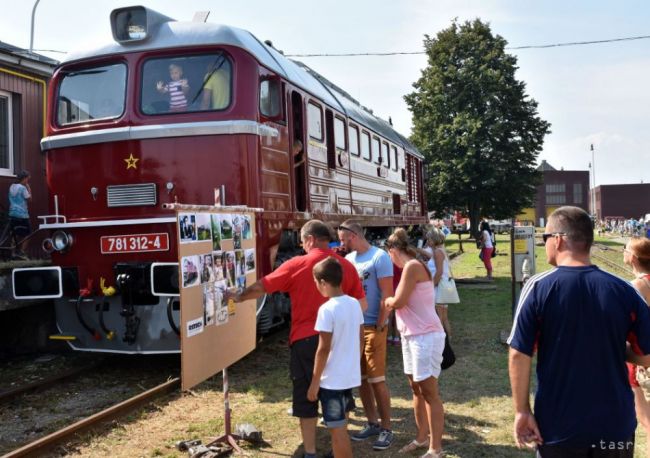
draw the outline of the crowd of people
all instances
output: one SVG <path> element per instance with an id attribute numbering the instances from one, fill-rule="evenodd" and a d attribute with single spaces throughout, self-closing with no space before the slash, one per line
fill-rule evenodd
<path id="1" fill-rule="evenodd" d="M 609 233 L 616 234 L 623 236 L 643 236 L 650 237 L 650 219 L 646 218 L 646 220 L 642 219 L 628 218 L 630 219 L 620 218 L 607 218 L 609 219 L 602 220 L 598 222 L 597 227 L 599 234 Z"/>
<path id="2" fill-rule="evenodd" d="M 311 220 L 302 227 L 300 236 L 305 255 L 292 258 L 274 271 L 234 296 L 235 302 L 258 298 L 267 293 L 284 292 L 290 295 L 292 318 L 289 338 L 290 350 L 289 370 L 292 382 L 292 415 L 299 419 L 305 458 L 316 458 L 316 432 L 319 400 L 324 423 L 331 434 L 332 450 L 323 456 L 352 457 L 351 441 L 373 440 L 368 446 L 375 450 L 385 450 L 393 446 L 394 436 L 391 420 L 391 396 L 386 380 L 386 359 L 389 323 L 393 314 L 401 337 L 404 373 L 411 389 L 416 430 L 413 439 L 399 449 L 400 454 L 423 450 L 422 458 L 439 458 L 442 454 L 444 411 L 438 388 L 445 338 L 445 326 L 435 310 L 435 281 L 448 273 L 448 259 L 440 257 L 445 235 L 435 229 L 427 234 L 432 255 L 429 263 L 419 258 L 404 229 L 398 229 L 386 240 L 384 250 L 369 243 L 360 224 L 350 220 L 338 226 L 337 231 L 344 257 L 330 247 L 332 233 L 329 225 L 319 220 Z M 366 423 L 361 430 L 349 436 L 347 429 L 348 414 L 355 407 L 352 389 L 358 387 Z M 399 280 L 393 277 L 397 271 Z"/>
<path id="3" fill-rule="evenodd" d="M 446 336 L 452 333 L 445 304 L 436 302 L 436 286 L 451 274 L 442 231 L 430 227 L 421 244 L 414 246 L 403 228 L 395 230 L 386 241 L 383 250 L 366 241 L 363 227 L 353 220 L 346 221 L 336 229 L 345 257 L 331 248 L 331 228 L 325 223 L 312 219 L 301 229 L 301 242 L 306 255 L 293 258 L 234 297 L 237 302 L 278 291 L 288 292 L 292 303 L 292 324 L 290 334 L 290 371 L 293 387 L 292 414 L 299 418 L 305 458 L 316 457 L 316 430 L 319 400 L 325 425 L 331 433 L 332 451 L 323 456 L 352 457 L 351 441 L 373 440 L 369 446 L 378 451 L 390 448 L 394 443 L 390 390 L 386 380 L 386 351 L 392 315 L 401 340 L 403 370 L 412 393 L 413 413 L 416 427 L 411 440 L 400 448 L 398 453 L 412 453 L 422 449 L 422 458 L 443 457 L 444 410 L 438 387 Z M 535 448 L 538 457 L 633 457 L 637 420 L 650 435 L 650 371 L 644 369 L 650 365 L 650 239 L 633 236 L 625 246 L 623 261 L 631 267 L 636 278 L 631 284 L 592 265 L 589 255 L 594 236 L 592 220 L 586 212 L 576 207 L 561 207 L 550 215 L 543 236 L 547 260 L 555 268 L 532 277 L 522 288 L 509 340 L 509 372 L 515 409 L 514 434 L 517 446 Z M 358 387 L 366 423 L 362 429 L 350 435 L 347 430 L 348 413 L 354 408 L 353 389 Z M 496 246 L 490 227 L 482 227 L 478 241 L 489 278 L 493 274 L 489 261 Z M 537 355 L 537 385 L 534 410 L 529 403 L 533 355 Z"/>

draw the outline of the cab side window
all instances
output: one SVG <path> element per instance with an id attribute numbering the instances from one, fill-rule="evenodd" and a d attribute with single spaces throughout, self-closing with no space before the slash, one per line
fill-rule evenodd
<path id="1" fill-rule="evenodd" d="M 260 113 L 267 118 L 279 118 L 282 114 L 282 85 L 280 81 L 275 79 L 263 79 L 260 84 L 260 98 L 259 102 L 260 106 Z"/>
<path id="2" fill-rule="evenodd" d="M 321 107 L 312 102 L 309 102 L 308 107 L 308 131 L 310 138 L 322 142 L 323 140 L 323 131 L 322 112 Z"/>

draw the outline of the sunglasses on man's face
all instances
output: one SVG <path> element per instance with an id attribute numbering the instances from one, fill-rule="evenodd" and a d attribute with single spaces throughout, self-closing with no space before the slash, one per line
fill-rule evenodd
<path id="1" fill-rule="evenodd" d="M 346 231 L 351 233 L 355 235 L 357 235 L 355 231 L 350 228 L 341 225 L 341 226 L 338 227 L 339 232 L 340 231 Z"/>
<path id="2" fill-rule="evenodd" d="M 542 237 L 544 244 L 545 244 L 549 238 L 557 236 L 563 236 L 567 235 L 566 233 L 562 232 L 555 232 L 551 233 L 544 233 L 543 232 Z"/>

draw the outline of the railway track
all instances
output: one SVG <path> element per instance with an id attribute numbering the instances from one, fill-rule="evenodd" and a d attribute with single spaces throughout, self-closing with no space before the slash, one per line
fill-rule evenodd
<path id="1" fill-rule="evenodd" d="M 30 456 L 39 456 L 46 452 L 51 452 L 53 446 L 59 443 L 67 441 L 73 438 L 76 434 L 93 428 L 107 421 L 124 415 L 145 404 L 149 403 L 158 398 L 163 396 L 180 387 L 180 378 L 176 377 L 165 382 L 157 386 L 110 407 L 52 433 L 44 437 L 40 438 L 6 454 L 1 458 L 14 458 Z"/>
<path id="2" fill-rule="evenodd" d="M 42 456 L 55 451 L 54 444 L 71 442 L 76 434 L 121 416 L 179 387 L 180 383 L 178 376 L 179 364 L 177 354 L 169 357 L 159 356 L 154 358 L 102 357 L 75 367 L 34 368 L 33 360 L 15 363 L 14 367 L 4 373 L 5 378 L 16 378 L 16 386 L 0 392 L 0 455 L 4 457 L 25 456 Z M 51 376 L 48 371 L 57 373 Z M 41 379 L 32 382 L 37 376 Z"/>
<path id="3" fill-rule="evenodd" d="M 608 252 L 614 252 L 620 254 L 620 258 L 622 261 L 622 249 L 616 249 L 606 245 L 595 243 L 592 248 L 591 256 L 596 260 L 609 268 L 617 271 L 626 275 L 626 276 L 633 277 L 634 275 L 631 269 L 627 268 L 620 262 L 615 262 L 600 254 L 595 251 Z"/>
<path id="4" fill-rule="evenodd" d="M 96 369 L 103 364 L 103 361 L 66 370 L 58 374 L 33 382 L 22 385 L 8 390 L 0 391 L 0 403 L 5 403 L 10 402 L 22 395 L 27 393 L 50 388 L 55 384 L 62 383 L 72 378 Z"/>

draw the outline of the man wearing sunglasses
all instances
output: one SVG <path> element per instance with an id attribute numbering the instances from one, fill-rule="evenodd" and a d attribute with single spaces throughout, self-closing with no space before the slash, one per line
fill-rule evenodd
<path id="1" fill-rule="evenodd" d="M 367 423 L 362 430 L 351 436 L 352 440 L 361 441 L 378 435 L 372 446 L 374 450 L 384 450 L 389 448 L 393 441 L 390 416 L 390 394 L 385 380 L 386 368 L 387 324 L 390 312 L 384 305 L 384 300 L 393 295 L 393 267 L 391 259 L 385 251 L 373 246 L 365 239 L 363 226 L 349 219 L 338 228 L 338 234 L 342 247 L 349 253 L 346 257 L 356 268 L 365 293 L 368 306 L 364 314 L 364 344 L 361 357 L 361 373 L 362 383 L 359 389 L 361 399 L 367 419 Z"/>
<path id="2" fill-rule="evenodd" d="M 644 366 L 650 365 L 650 313 L 647 305 L 629 283 L 592 265 L 590 259 L 590 248 L 593 242 L 593 227 L 589 215 L 581 208 L 566 206 L 557 209 L 550 215 L 543 237 L 548 262 L 556 268 L 532 277 L 522 290 L 510 337 L 509 371 L 515 409 L 514 436 L 518 446 L 537 447 L 537 456 L 542 458 L 573 457 L 632 458 L 634 454 L 634 435 L 636 423 L 633 395 L 627 377 L 625 360 Z M 529 404 L 529 388 L 532 357 L 537 350 L 537 373 L 538 383 L 533 414 Z M 634 352 L 628 342 L 633 342 Z"/>

